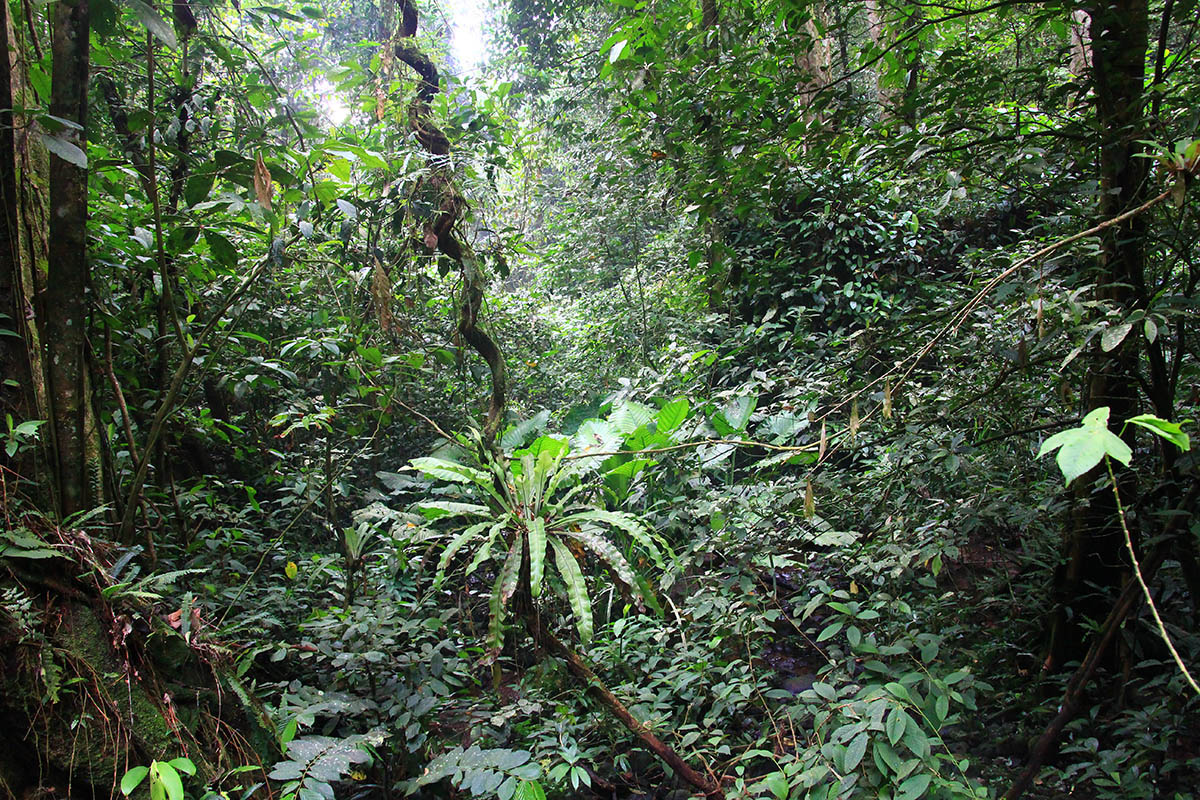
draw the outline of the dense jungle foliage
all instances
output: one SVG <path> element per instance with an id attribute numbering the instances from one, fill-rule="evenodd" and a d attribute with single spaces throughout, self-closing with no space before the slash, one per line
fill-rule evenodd
<path id="1" fill-rule="evenodd" d="M 845 0 L 495 0 L 490 6 L 423 0 L 5 0 L 0 73 L 0 437 L 0 798 L 371 800 L 408 797 L 549 798 L 1197 798 L 1200 785 L 1200 479 L 1191 440 L 1200 399 L 1200 101 L 1200 14 L 1195 0 Z M 482 15 L 487 41 L 455 45 L 454 32 Z"/>

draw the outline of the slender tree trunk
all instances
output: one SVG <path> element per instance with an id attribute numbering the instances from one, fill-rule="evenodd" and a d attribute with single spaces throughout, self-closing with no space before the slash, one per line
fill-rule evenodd
<path id="1" fill-rule="evenodd" d="M 59 513 L 65 516 L 88 507 L 92 499 L 87 469 L 97 455 L 88 444 L 93 423 L 89 408 L 88 372 L 84 355 L 89 303 L 89 276 L 86 241 L 87 203 L 87 170 L 56 155 L 51 155 L 49 174 L 50 215 L 49 228 L 49 269 L 45 297 L 45 328 L 47 383 L 49 387 L 54 447 L 54 472 L 57 485 Z M 59 135 L 86 152 L 87 96 L 89 61 L 89 9 L 87 0 L 59 0 L 53 11 L 52 53 L 53 67 L 50 114 L 78 124 L 79 130 L 66 129 Z"/>
<path id="2" fill-rule="evenodd" d="M 1148 0 L 1115 0 L 1090 10 L 1091 72 L 1100 140 L 1099 155 L 1100 198 L 1098 211 L 1101 218 L 1113 218 L 1145 201 L 1147 171 L 1138 140 L 1146 138 L 1143 88 L 1148 35 Z M 1093 493 L 1098 471 L 1077 479 L 1075 505 L 1068 527 L 1066 561 L 1055 584 L 1059 607 L 1053 627 L 1046 666 L 1052 670 L 1081 650 L 1084 618 L 1102 619 L 1109 608 L 1108 590 L 1117 589 L 1128 576 L 1129 568 L 1112 491 L 1106 486 Z M 1094 299 L 1126 314 L 1145 303 L 1145 216 L 1140 214 L 1103 232 Z M 1132 334 L 1107 354 L 1095 343 L 1085 393 L 1086 411 L 1108 406 L 1114 432 L 1140 409 L 1138 380 L 1140 337 Z M 1120 472 L 1120 492 L 1126 507 L 1134 507 L 1138 495 L 1134 471 Z M 1131 533 L 1137 534 L 1137 516 L 1130 518 Z"/>

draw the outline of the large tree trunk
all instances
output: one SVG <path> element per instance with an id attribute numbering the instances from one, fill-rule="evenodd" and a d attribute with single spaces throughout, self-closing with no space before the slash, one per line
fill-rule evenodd
<path id="1" fill-rule="evenodd" d="M 44 307 L 47 381 L 49 389 L 54 450 L 54 473 L 59 513 L 65 516 L 89 507 L 95 496 L 87 473 L 97 460 L 85 349 L 89 302 L 89 275 L 86 240 L 87 206 L 87 170 L 56 155 L 51 155 L 49 175 L 50 214 L 49 229 L 49 268 Z M 50 109 L 51 115 L 79 124 L 79 130 L 66 129 L 59 135 L 86 152 L 87 96 L 89 61 L 89 10 L 87 0 L 61 0 L 54 8 L 52 43 L 53 70 Z"/>
<path id="2" fill-rule="evenodd" d="M 27 53 L 34 45 L 20 37 L 33 35 L 33 31 L 13 21 L 7 4 L 0 12 L 4 17 L 0 35 L 4 39 L 0 64 L 2 74 L 0 136 L 0 187 L 3 205 L 2 238 L 0 262 L 0 311 L 11 318 L 4 326 L 20 335 L 3 337 L 3 376 L 16 381 L 16 386 L 4 385 L 0 402 L 17 423 L 28 419 L 45 420 L 49 414 L 36 309 L 40 308 L 39 288 L 44 286 L 48 257 L 47 170 L 47 153 L 41 141 L 41 128 L 32 116 L 15 112 L 11 109 L 38 108 L 45 100 L 36 96 L 27 79 Z M 31 479 L 44 459 L 50 432 L 45 426 L 40 432 L 40 448 L 9 463 L 10 468 Z"/>
<path id="3" fill-rule="evenodd" d="M 17 422 L 28 417 L 29 400 L 21 388 L 30 386 L 31 378 L 27 350 L 22 332 L 24 320 L 28 317 L 21 279 L 20 243 L 17 208 L 17 171 L 14 118 L 13 63 L 8 32 L 10 26 L 8 5 L 4 2 L 0 7 L 0 313 L 8 318 L 0 317 L 0 327 L 19 335 L 0 335 L 0 372 L 6 382 L 0 385 L 0 412 L 10 413 Z"/>
<path id="4" fill-rule="evenodd" d="M 1090 10 L 1091 71 L 1100 141 L 1099 160 L 1100 194 L 1098 213 L 1102 219 L 1114 217 L 1145 201 L 1147 159 L 1137 157 L 1141 148 L 1137 140 L 1146 138 L 1143 87 L 1148 35 L 1147 0 L 1116 0 Z M 1129 572 L 1115 498 L 1107 485 L 1092 493 L 1099 471 L 1078 479 L 1074 509 L 1068 528 L 1066 562 L 1055 584 L 1059 603 L 1046 664 L 1051 670 L 1083 650 L 1083 619 L 1102 620 L 1110 607 L 1109 590 L 1118 588 Z M 1126 314 L 1145 302 L 1145 251 L 1146 219 L 1141 214 L 1103 231 L 1094 298 Z M 1086 412 L 1107 405 L 1114 432 L 1141 408 L 1138 387 L 1139 337 L 1130 334 L 1120 345 L 1105 354 L 1097 341 L 1093 351 L 1086 389 Z M 1119 489 L 1126 507 L 1134 505 L 1137 495 L 1135 473 L 1122 470 Z M 1131 532 L 1137 533 L 1136 519 L 1130 519 Z"/>

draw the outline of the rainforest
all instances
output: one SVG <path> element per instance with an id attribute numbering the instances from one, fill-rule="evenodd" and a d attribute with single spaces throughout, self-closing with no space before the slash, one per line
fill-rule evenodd
<path id="1" fill-rule="evenodd" d="M 1200 392 L 1200 12 L 1189 0 L 0 0 L 0 800 L 550 800 L 1195 799 L 1200 795 L 1200 465 L 1193 447 Z"/>

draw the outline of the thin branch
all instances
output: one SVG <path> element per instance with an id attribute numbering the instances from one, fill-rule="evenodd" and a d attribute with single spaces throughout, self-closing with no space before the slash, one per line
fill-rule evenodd
<path id="1" fill-rule="evenodd" d="M 1131 561 L 1135 576 L 1156 623 L 1160 636 L 1170 652 L 1178 667 L 1188 683 L 1199 696 L 1200 687 L 1187 668 L 1167 632 L 1163 621 L 1144 577 L 1133 546 L 1117 484 L 1109 458 L 1105 455 L 1105 463 L 1110 479 L 1117 507 L 1119 521 L 1124 534 L 1124 539 Z"/>
<path id="2" fill-rule="evenodd" d="M 175 372 L 170 386 L 159 407 L 154 419 L 143 451 L 147 456 L 140 465 L 130 487 L 119 531 L 119 541 L 129 541 L 131 537 L 137 500 L 145 481 L 151 460 L 149 456 L 162 434 L 166 419 L 172 410 L 196 356 L 207 338 L 220 323 L 227 311 L 250 287 L 272 262 L 272 258 L 267 255 L 228 297 L 222 306 L 194 339 L 193 347 L 185 349 L 183 358 Z"/>

